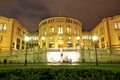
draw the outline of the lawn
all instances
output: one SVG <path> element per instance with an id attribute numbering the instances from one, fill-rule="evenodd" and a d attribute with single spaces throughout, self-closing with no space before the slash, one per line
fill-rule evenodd
<path id="1" fill-rule="evenodd" d="M 5 70 L 8 69 L 6 70 L 13 69 L 19 69 L 32 68 L 49 68 L 54 69 L 67 68 L 71 68 L 84 69 L 97 69 L 106 70 L 110 70 L 116 72 L 120 72 L 120 64 L 115 64 L 109 65 L 111 64 L 107 65 L 109 64 L 105 65 L 98 65 L 100 66 L 92 65 L 69 65 L 71 64 L 67 65 L 52 65 L 38 64 L 29 64 L 26 66 L 23 65 L 25 64 L 9 64 L 3 65 L 5 64 L 0 64 L 0 72 L 1 70 Z"/>

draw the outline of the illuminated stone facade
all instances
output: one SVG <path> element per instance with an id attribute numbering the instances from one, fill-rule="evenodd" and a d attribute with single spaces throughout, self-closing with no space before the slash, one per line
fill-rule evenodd
<path id="1" fill-rule="evenodd" d="M 97 45 L 97 48 L 103 48 L 101 49 L 97 49 L 99 62 L 107 62 L 112 60 L 113 61 L 119 61 L 119 56 L 113 54 L 119 54 L 120 46 L 120 15 L 116 15 L 118 16 L 104 18 L 93 30 L 89 31 L 83 31 L 82 33 L 82 24 L 80 21 L 73 18 L 63 17 L 55 17 L 49 18 L 44 20 L 39 23 L 39 31 L 37 32 L 31 33 L 33 32 L 28 32 L 26 28 L 17 21 L 16 19 L 12 18 L 8 18 L 1 16 L 0 17 L 0 62 L 3 62 L 6 58 L 11 64 L 11 60 L 13 63 L 14 61 L 18 63 L 19 62 L 24 63 L 25 59 L 25 55 L 27 54 L 27 61 L 31 63 L 36 62 L 68 62 L 71 60 L 74 62 L 95 62 L 95 54 L 94 48 L 95 43 L 92 39 L 92 36 L 96 35 L 98 36 L 98 40 L 96 41 Z M 25 35 L 28 35 L 30 39 L 31 40 L 28 43 L 29 45 L 26 50 L 26 44 L 24 39 Z M 2 51 L 6 51 L 7 52 L 2 52 Z M 114 50 L 114 52 L 111 51 Z M 111 54 L 112 52 L 112 56 Z"/>
<path id="2" fill-rule="evenodd" d="M 37 46 L 41 48 L 45 47 L 46 48 L 76 48 L 77 46 L 80 48 L 89 49 L 94 48 L 94 41 L 92 40 L 92 36 L 95 35 L 99 36 L 98 37 L 97 46 L 98 48 L 111 49 L 120 49 L 120 15 L 117 15 L 113 17 L 108 17 L 103 19 L 93 30 L 89 31 L 83 31 L 82 33 L 82 24 L 80 21 L 73 18 L 63 17 L 55 17 L 49 18 L 44 20 L 39 23 L 39 31 L 34 33 L 30 33 L 30 42 L 29 44 L 32 49 L 35 46 Z M 16 19 L 12 18 L 7 18 L 3 16 L 0 16 L 0 49 L 1 51 L 16 50 L 24 49 L 26 47 L 24 39 L 24 35 L 28 34 L 29 33 L 25 27 L 19 23 Z"/>
<path id="3" fill-rule="evenodd" d="M 25 48 L 26 47 L 24 39 L 24 35 L 29 33 L 25 27 L 19 23 L 16 19 L 12 18 L 7 18 L 3 16 L 0 16 L 0 51 L 5 51 L 16 50 L 20 50 Z"/>
<path id="4" fill-rule="evenodd" d="M 111 49 L 120 49 L 120 15 L 116 15 L 118 16 L 104 18 L 101 22 L 101 23 L 98 24 L 91 32 L 92 35 L 97 35 L 98 36 L 98 40 L 97 45 L 98 43 L 98 48 Z"/>
<path id="5" fill-rule="evenodd" d="M 39 44 L 42 49 L 43 45 L 44 47 L 49 48 L 75 48 L 78 44 L 80 47 L 80 45 L 82 41 L 82 39 L 80 39 L 82 35 L 82 25 L 80 21 L 73 18 L 63 17 L 52 17 L 54 18 L 50 18 L 46 19 L 39 23 Z"/>

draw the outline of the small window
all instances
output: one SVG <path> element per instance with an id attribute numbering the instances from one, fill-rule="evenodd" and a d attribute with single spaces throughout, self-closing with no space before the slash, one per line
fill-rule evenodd
<path id="1" fill-rule="evenodd" d="M 116 29 L 120 29 L 120 22 L 116 23 L 114 23 L 115 30 Z"/>
<path id="2" fill-rule="evenodd" d="M 5 31 L 7 29 L 6 24 L 0 24 L 0 30 Z"/>

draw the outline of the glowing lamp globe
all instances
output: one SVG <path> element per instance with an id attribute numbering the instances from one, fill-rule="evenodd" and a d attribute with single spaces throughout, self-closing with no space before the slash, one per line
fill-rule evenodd
<path id="1" fill-rule="evenodd" d="M 97 41 L 98 39 L 98 35 L 97 37 L 96 35 L 92 37 L 93 42 L 94 41 Z"/>
<path id="2" fill-rule="evenodd" d="M 30 39 L 30 37 L 29 36 L 25 36 L 25 40 L 27 43 Z"/>

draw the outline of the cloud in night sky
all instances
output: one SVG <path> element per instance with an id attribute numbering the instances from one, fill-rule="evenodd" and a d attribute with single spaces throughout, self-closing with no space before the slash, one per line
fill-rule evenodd
<path id="1" fill-rule="evenodd" d="M 72 17 L 77 19 L 81 21 L 82 22 L 82 26 L 84 30 L 90 30 L 96 26 L 104 17 L 113 16 L 120 14 L 120 0 L 1 0 L 0 3 L 0 15 L 5 15 L 3 16 L 17 18 L 19 22 L 25 26 L 28 30 L 32 31 L 36 31 L 38 29 L 38 25 L 40 21 L 47 18 L 57 16 L 63 16 Z"/>

